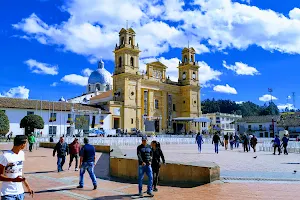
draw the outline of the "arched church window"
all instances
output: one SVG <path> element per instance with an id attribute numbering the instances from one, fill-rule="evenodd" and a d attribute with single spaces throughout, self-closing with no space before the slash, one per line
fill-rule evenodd
<path id="1" fill-rule="evenodd" d="M 129 37 L 129 42 L 130 46 L 132 43 L 132 39 L 133 38 Z"/>
<path id="2" fill-rule="evenodd" d="M 100 84 L 96 84 L 96 88 L 99 92 L 100 90 Z"/>
<path id="3" fill-rule="evenodd" d="M 134 58 L 132 56 L 130 59 L 130 65 L 133 66 L 134 66 Z"/>
<path id="4" fill-rule="evenodd" d="M 110 89 L 110 85 L 108 83 L 106 86 L 106 91 L 109 91 Z"/>
<path id="5" fill-rule="evenodd" d="M 192 77 L 193 80 L 196 80 L 196 74 L 197 73 L 193 72 Z"/>
<path id="6" fill-rule="evenodd" d="M 183 72 L 182 77 L 183 80 L 187 79 L 186 78 L 186 72 Z"/>
<path id="7" fill-rule="evenodd" d="M 192 54 L 191 56 L 191 62 L 195 61 L 194 60 L 194 56 Z"/>
<path id="8" fill-rule="evenodd" d="M 122 67 L 122 57 L 120 55 L 119 60 L 119 64 L 118 62 L 119 65 L 117 66 Z"/>
<path id="9" fill-rule="evenodd" d="M 184 59 L 184 63 L 188 62 L 187 61 L 187 56 L 185 54 Z"/>
<path id="10" fill-rule="evenodd" d="M 91 89 L 91 85 L 88 86 L 88 90 L 90 93 Z"/>
<path id="11" fill-rule="evenodd" d="M 124 43 L 124 37 L 121 37 L 120 45 L 123 45 Z"/>

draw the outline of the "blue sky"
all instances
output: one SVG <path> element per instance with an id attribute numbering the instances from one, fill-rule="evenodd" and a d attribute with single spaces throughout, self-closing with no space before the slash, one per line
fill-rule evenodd
<path id="1" fill-rule="evenodd" d="M 252 101 L 259 104 L 263 104 L 269 100 L 268 87 L 274 88 L 273 97 L 280 108 L 291 107 L 292 100 L 286 98 L 296 91 L 296 103 L 300 97 L 299 67 L 300 59 L 300 11 L 296 0 L 291 0 L 283 2 L 271 0 L 242 0 L 238 1 L 222 0 L 191 0 L 187 1 L 175 0 L 138 1 L 130 0 L 125 1 L 117 0 L 70 0 L 66 1 L 58 0 L 29 0 L 25 1 L 15 0 L 0 1 L 0 53 L 1 57 L 0 90 L 0 95 L 36 99 L 58 100 L 61 96 L 68 98 L 85 93 L 85 86 L 89 72 L 96 69 L 98 59 L 103 58 L 107 70 L 113 73 L 114 65 L 112 50 L 118 41 L 118 31 L 128 23 L 136 32 L 139 45 L 142 50 L 140 64 L 141 71 L 145 67 L 145 63 L 158 59 L 168 66 L 168 73 L 172 80 L 176 80 L 178 60 L 181 56 L 181 49 L 187 46 L 188 42 L 196 49 L 197 53 L 196 59 L 200 62 L 200 73 L 199 78 L 202 85 L 202 98 L 230 99 L 236 101 Z"/>

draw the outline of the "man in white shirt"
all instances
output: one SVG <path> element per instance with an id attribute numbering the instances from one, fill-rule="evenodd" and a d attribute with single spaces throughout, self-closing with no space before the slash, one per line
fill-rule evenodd
<path id="1" fill-rule="evenodd" d="M 25 160 L 24 152 L 22 151 L 26 146 L 27 136 L 21 135 L 17 135 L 14 139 L 14 145 L 12 150 L 2 152 L 4 153 L 0 157 L 0 181 L 2 181 L 1 196 L 1 200 L 24 200 L 25 194 L 24 196 L 23 182 L 26 187 L 33 198 L 33 192 L 30 187 L 26 180 L 23 176 L 23 164 Z"/>

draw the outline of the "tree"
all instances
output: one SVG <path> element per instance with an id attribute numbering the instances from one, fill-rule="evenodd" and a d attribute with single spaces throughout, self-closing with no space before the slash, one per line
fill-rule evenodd
<path id="1" fill-rule="evenodd" d="M 0 135 L 4 135 L 8 133 L 10 128 L 10 125 L 9 120 L 7 116 L 4 111 L 0 110 Z"/>
<path id="2" fill-rule="evenodd" d="M 23 118 L 20 123 L 20 128 L 24 128 L 25 130 L 25 135 L 28 135 L 35 131 L 33 130 L 36 129 L 43 129 L 44 127 L 44 121 L 41 116 L 37 115 L 36 115 L 30 114 L 32 115 L 28 115 Z"/>
<path id="3" fill-rule="evenodd" d="M 81 131 L 83 131 L 84 127 L 86 127 L 88 125 L 88 121 L 85 116 L 78 116 L 77 118 L 76 116 L 75 126 L 77 130 L 78 128 L 78 134 L 81 135 Z"/>

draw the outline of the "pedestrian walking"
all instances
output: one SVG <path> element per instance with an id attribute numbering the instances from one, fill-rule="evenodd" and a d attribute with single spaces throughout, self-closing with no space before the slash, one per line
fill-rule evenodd
<path id="1" fill-rule="evenodd" d="M 251 142 L 251 147 L 252 147 L 254 152 L 256 152 L 257 139 L 255 135 L 253 135 L 253 137 L 251 139 L 250 144 Z"/>
<path id="2" fill-rule="evenodd" d="M 26 146 L 27 136 L 23 135 L 17 135 L 14 139 L 14 145 L 12 150 L 5 151 L 0 157 L 0 181 L 2 182 L 1 191 L 1 200 L 24 200 L 25 196 L 24 192 L 23 183 L 27 189 L 30 195 L 33 197 L 33 191 L 30 187 L 26 179 L 23 175 L 23 165 L 25 160 L 25 156 L 23 150 Z"/>
<path id="3" fill-rule="evenodd" d="M 234 138 L 235 142 L 235 148 L 239 148 L 240 137 L 239 139 L 239 137 L 236 133 Z"/>
<path id="4" fill-rule="evenodd" d="M 12 131 L 7 135 L 7 139 L 6 142 L 10 142 L 11 138 L 12 138 L 13 132 Z"/>
<path id="5" fill-rule="evenodd" d="M 203 143 L 204 143 L 202 136 L 199 132 L 196 137 L 196 141 L 198 146 L 198 150 L 201 154 L 202 147 L 201 149 Z"/>
<path id="6" fill-rule="evenodd" d="M 93 146 L 89 144 L 89 140 L 88 138 L 84 138 L 84 147 L 83 145 L 80 151 L 80 167 L 79 165 L 80 171 L 80 177 L 79 186 L 76 188 L 83 188 L 84 186 L 84 177 L 85 171 L 89 171 L 88 172 L 93 184 L 93 190 L 96 190 L 97 188 L 97 182 L 96 177 L 94 171 L 94 167 L 96 163 L 95 149 L 94 146 Z"/>
<path id="7" fill-rule="evenodd" d="M 279 156 L 281 152 L 280 145 L 280 140 L 278 135 L 275 136 L 273 147 L 274 145 L 274 151 L 273 155 L 275 155 L 276 151 L 276 148 L 278 148 L 278 154 Z"/>
<path id="8" fill-rule="evenodd" d="M 229 149 L 228 148 L 228 141 L 229 137 L 227 133 L 226 135 L 225 133 L 224 138 L 225 150 Z"/>
<path id="9" fill-rule="evenodd" d="M 32 132 L 28 137 L 29 149 L 30 152 L 32 152 L 34 143 L 36 142 L 35 137 Z"/>
<path id="10" fill-rule="evenodd" d="M 137 147 L 137 154 L 139 165 L 138 180 L 138 184 L 139 196 L 142 197 L 143 197 L 143 192 L 142 192 L 144 173 L 145 175 L 145 172 L 148 177 L 148 181 L 147 194 L 152 197 L 154 196 L 152 192 L 153 176 L 153 174 L 151 164 L 153 153 L 150 145 L 147 144 L 147 136 L 142 136 L 142 144 Z"/>
<path id="11" fill-rule="evenodd" d="M 64 171 L 63 170 L 63 166 L 65 162 L 66 155 L 70 154 L 69 153 L 69 150 L 68 145 L 65 141 L 64 143 L 64 138 L 62 137 L 61 136 L 59 141 L 55 146 L 55 147 L 53 151 L 53 158 L 55 155 L 57 151 L 57 168 L 58 172 Z"/>
<path id="12" fill-rule="evenodd" d="M 78 171 L 78 162 L 80 149 L 80 145 L 77 138 L 75 138 L 73 142 L 70 144 L 69 145 L 69 150 L 70 158 L 68 171 L 71 167 L 72 163 L 75 157 L 75 171 Z"/>
<path id="13" fill-rule="evenodd" d="M 249 139 L 245 133 L 243 136 L 243 142 L 244 152 L 248 151 L 246 152 L 250 151 L 248 149 L 249 142 Z"/>
<path id="14" fill-rule="evenodd" d="M 231 150 L 233 150 L 234 142 L 234 138 L 232 134 L 231 133 L 229 138 L 230 146 Z"/>
<path id="15" fill-rule="evenodd" d="M 215 149 L 215 153 L 217 153 L 218 155 L 219 150 L 218 152 L 219 141 L 221 144 L 221 141 L 219 136 L 216 132 L 215 135 L 214 135 L 212 140 L 212 144 L 214 144 Z"/>
<path id="16" fill-rule="evenodd" d="M 152 141 L 151 144 L 153 155 L 152 161 L 151 165 L 153 173 L 153 191 L 156 192 L 158 191 L 157 186 L 161 164 L 161 159 L 164 165 L 165 163 L 165 159 L 162 151 L 160 145 L 160 143 L 156 141 Z"/>
<path id="17" fill-rule="evenodd" d="M 283 138 L 282 139 L 282 143 L 284 150 L 284 154 L 287 155 L 288 155 L 287 148 L 289 139 L 286 134 L 285 134 Z"/>

